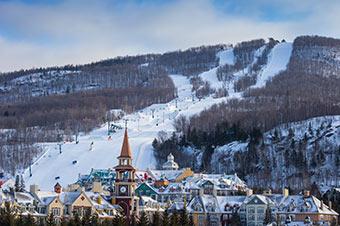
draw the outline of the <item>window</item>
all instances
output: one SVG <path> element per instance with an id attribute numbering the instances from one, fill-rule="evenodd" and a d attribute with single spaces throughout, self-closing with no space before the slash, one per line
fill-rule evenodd
<path id="1" fill-rule="evenodd" d="M 52 208 L 52 212 L 53 216 L 60 216 L 60 208 Z"/>
<path id="2" fill-rule="evenodd" d="M 257 213 L 264 213 L 265 212 L 263 207 L 258 207 L 257 209 Z"/>
<path id="3" fill-rule="evenodd" d="M 253 207 L 249 207 L 248 209 L 248 213 L 255 213 L 255 208 Z"/>
<path id="4" fill-rule="evenodd" d="M 40 213 L 45 214 L 46 212 L 46 207 L 41 207 L 40 209 Z"/>

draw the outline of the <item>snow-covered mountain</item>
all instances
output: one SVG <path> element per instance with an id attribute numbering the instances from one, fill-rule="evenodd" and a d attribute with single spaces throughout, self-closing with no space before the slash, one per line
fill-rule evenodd
<path id="1" fill-rule="evenodd" d="M 17 91 L 22 91 L 30 100 L 37 96 L 43 100 L 47 94 L 71 96 L 82 96 L 84 91 L 127 88 L 151 90 L 156 88 L 169 90 L 141 105 L 146 107 L 136 111 L 128 111 L 124 117 L 113 122 L 123 127 L 127 118 L 131 148 L 133 152 L 133 163 L 138 169 L 155 168 L 161 160 L 155 158 L 152 142 L 162 131 L 168 139 L 174 131 L 179 137 L 181 133 L 174 126 L 174 122 L 183 116 L 188 119 L 207 111 L 217 104 L 226 103 L 230 100 L 248 101 L 255 105 L 259 98 L 250 96 L 250 91 L 254 90 L 258 92 L 269 85 L 276 84 L 277 77 L 294 67 L 292 59 L 304 59 L 304 55 L 312 55 L 303 62 L 314 65 L 317 61 L 321 65 L 338 64 L 337 47 L 328 48 L 329 51 L 337 54 L 328 54 L 327 47 L 321 48 L 324 54 L 319 56 L 321 60 L 315 60 L 319 47 L 311 47 L 311 52 L 295 43 L 281 42 L 271 39 L 265 43 L 263 39 L 240 43 L 234 47 L 227 45 L 193 48 L 186 51 L 179 51 L 162 54 L 153 54 L 109 60 L 83 66 L 69 67 L 59 70 L 24 72 L 5 75 L 0 87 L 1 99 L 8 101 L 21 101 Z M 292 178 L 296 179 L 293 163 L 285 164 L 286 148 L 292 156 L 292 139 L 297 147 L 300 141 L 305 142 L 308 173 L 320 171 L 320 175 L 309 175 L 308 184 L 327 174 L 334 166 L 331 162 L 340 154 L 333 150 L 339 145 L 339 117 L 323 117 L 293 124 L 289 123 L 277 128 L 279 135 L 273 139 L 275 129 L 266 132 L 262 143 L 254 145 L 259 151 L 255 153 L 260 160 L 256 160 L 254 169 L 270 169 L 269 175 L 272 181 L 259 182 L 259 176 L 239 167 L 246 168 L 235 159 L 235 155 L 239 158 L 249 150 L 249 141 L 235 141 L 215 148 L 211 157 L 211 170 L 217 172 L 226 172 L 245 171 L 243 176 L 251 185 L 258 186 L 263 185 L 280 186 Z M 43 151 L 35 157 L 31 168 L 32 177 L 27 167 L 24 172 L 26 184 L 36 183 L 43 189 L 51 189 L 57 181 L 64 186 L 77 180 L 78 175 L 90 172 L 91 168 L 105 169 L 116 166 L 124 132 L 120 129 L 109 137 L 107 133 L 107 123 L 103 124 L 87 133 L 80 132 L 79 143 L 66 141 L 61 145 L 62 153 L 58 152 L 60 142 L 38 142 Z M 184 149 L 195 156 L 197 166 L 201 164 L 204 150 L 200 150 L 192 145 Z M 324 157 L 312 152 L 316 142 L 321 148 L 331 147 L 331 156 L 325 150 Z M 309 167 L 314 166 L 315 157 L 318 160 L 325 158 L 322 165 L 318 165 L 314 171 Z M 313 134 L 307 134 L 307 142 L 303 132 L 311 125 Z M 331 71 L 333 66 L 328 66 L 319 72 Z M 249 110 L 243 105 L 237 111 L 246 112 Z M 121 103 L 121 107 L 126 107 L 123 92 Z M 331 184 L 332 179 L 324 179 L 326 184 Z M 6 118 L 15 113 L 8 110 Z M 211 127 L 216 125 L 208 120 Z M 333 70 L 328 78 L 334 76 Z M 113 93 L 104 93 L 104 97 Z M 321 130 L 321 121 L 325 121 Z M 286 135 L 293 130 L 294 134 Z M 137 95 L 142 98 L 143 93 Z M 261 110 L 261 103 L 257 104 Z M 36 87 L 37 92 L 31 87 Z M 171 89 L 175 90 L 174 96 Z M 81 83 L 81 78 L 85 83 Z"/>
<path id="2" fill-rule="evenodd" d="M 42 144 L 46 152 L 35 161 L 32 167 L 32 177 L 29 177 L 29 170 L 25 170 L 25 180 L 27 184 L 31 184 L 35 183 L 46 189 L 51 188 L 57 181 L 63 185 L 75 182 L 79 174 L 90 172 L 91 168 L 111 168 L 117 164 L 117 157 L 119 153 L 123 136 L 123 130 L 114 133 L 108 140 L 107 129 L 107 125 L 105 124 L 86 135 L 80 136 L 78 145 L 73 142 L 62 144 L 62 152 L 60 155 L 57 143 L 48 143 Z M 177 90 L 177 98 L 165 104 L 154 104 L 133 114 L 129 114 L 116 123 L 124 127 L 124 120 L 128 118 L 128 123 L 130 142 L 133 153 L 133 163 L 139 169 L 156 168 L 156 161 L 153 154 L 152 142 L 157 136 L 159 131 L 165 131 L 169 133 L 174 130 L 173 125 L 173 121 L 181 115 L 188 117 L 197 114 L 215 104 L 220 103 L 234 97 L 241 97 L 242 93 L 234 91 L 233 84 L 241 75 L 241 71 L 236 71 L 234 81 L 230 80 L 227 88 L 229 93 L 228 97 L 215 98 L 213 93 L 199 100 L 193 96 L 192 87 L 190 83 L 190 77 L 182 75 L 170 75 Z M 258 86 L 264 85 L 264 81 L 277 74 L 280 70 L 284 70 L 289 60 L 292 43 L 279 43 L 273 49 L 268 58 L 268 63 L 261 72 L 259 77 L 261 81 Z M 203 80 L 209 83 L 212 88 L 217 90 L 218 88 L 223 87 L 223 81 L 219 81 L 216 74 L 217 69 L 227 64 L 234 64 L 234 58 L 232 49 L 230 48 L 219 52 L 215 55 L 219 60 L 219 65 L 209 70 L 198 75 Z M 255 56 L 253 64 L 258 60 Z M 93 149 L 90 147 L 93 141 Z M 72 161 L 78 161 L 73 165 Z M 243 73 L 247 73 L 243 68 Z"/>

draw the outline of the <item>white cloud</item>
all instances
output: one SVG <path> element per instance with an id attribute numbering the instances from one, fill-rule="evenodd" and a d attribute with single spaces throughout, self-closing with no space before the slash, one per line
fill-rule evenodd
<path id="1" fill-rule="evenodd" d="M 69 64 L 86 63 L 119 55 L 136 54 L 151 52 L 161 52 L 205 44 L 228 43 L 234 43 L 255 38 L 264 38 L 271 37 L 291 40 L 298 34 L 318 34 L 338 37 L 340 33 L 337 27 L 339 21 L 338 16 L 339 4 L 311 5 L 302 0 L 300 4 L 291 2 L 294 12 L 308 10 L 309 15 L 299 21 L 282 20 L 274 22 L 264 21 L 255 16 L 247 17 L 243 15 L 228 14 L 213 6 L 210 1 L 205 0 L 187 1 L 183 0 L 156 6 L 148 4 L 135 4 L 130 2 L 124 6 L 114 7 L 109 2 L 99 1 L 66 1 L 62 4 L 52 5 L 27 5 L 17 2 L 10 2 L 0 3 L 0 23 L 13 28 L 17 36 L 15 39 L 6 37 L 0 37 L 0 71 L 6 71 L 25 68 Z M 289 5 L 282 3 L 282 9 L 287 10 Z M 260 4 L 264 4 L 267 0 L 262 0 Z"/>

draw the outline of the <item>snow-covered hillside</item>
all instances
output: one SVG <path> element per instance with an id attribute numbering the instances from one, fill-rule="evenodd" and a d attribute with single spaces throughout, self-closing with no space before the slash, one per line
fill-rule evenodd
<path id="1" fill-rule="evenodd" d="M 263 141 L 258 146 L 256 154 L 258 158 L 257 162 L 256 171 L 246 177 L 248 185 L 268 187 L 279 189 L 285 186 L 289 186 L 294 189 L 300 189 L 315 182 L 321 186 L 340 186 L 340 173 L 339 169 L 340 163 L 339 155 L 340 139 L 340 116 L 325 116 L 298 122 L 290 123 L 279 126 L 265 133 Z M 241 166 L 236 157 L 245 155 L 250 152 L 249 142 L 238 142 L 236 141 L 217 148 L 212 157 L 212 165 L 215 172 L 233 172 Z"/>
<path id="2" fill-rule="evenodd" d="M 32 167 L 32 177 L 29 177 L 29 173 L 28 168 L 25 172 L 24 176 L 27 185 L 32 184 L 38 184 L 43 189 L 51 189 L 57 181 L 64 186 L 77 180 L 79 174 L 89 173 L 92 167 L 102 169 L 114 167 L 117 163 L 117 157 L 119 154 L 123 137 L 123 129 L 117 132 L 108 139 L 107 130 L 107 125 L 102 125 L 100 128 L 96 129 L 89 134 L 80 136 L 78 144 L 74 143 L 66 143 L 62 145 L 62 152 L 60 155 L 57 143 L 49 143 L 41 144 L 46 151 L 42 156 L 35 161 Z M 170 75 L 178 91 L 178 98 L 166 104 L 155 104 L 132 114 L 126 116 L 121 120 L 115 123 L 124 127 L 124 120 L 128 118 L 128 124 L 130 143 L 133 153 L 133 164 L 139 169 L 153 168 L 156 164 L 155 159 L 153 155 L 152 142 L 157 135 L 159 131 L 163 131 L 170 132 L 174 130 L 173 126 L 173 122 L 175 118 L 182 114 L 188 117 L 192 115 L 197 114 L 215 104 L 223 102 L 230 98 L 239 98 L 243 95 L 234 91 L 234 80 L 229 83 L 227 87 L 229 96 L 220 98 L 214 98 L 214 95 L 210 95 L 200 100 L 193 98 L 192 87 L 189 81 L 189 78 L 181 75 Z M 264 69 L 263 76 L 267 79 L 273 76 L 287 64 L 290 54 L 291 44 L 278 44 L 278 47 L 273 49 L 270 55 L 268 70 Z M 215 56 L 219 58 L 220 65 L 198 75 L 205 81 L 208 81 L 212 87 L 217 89 L 224 84 L 217 79 L 216 72 L 217 68 L 226 64 L 234 64 L 234 58 L 232 49 L 228 49 L 220 52 Z M 236 79 L 243 75 L 241 72 L 235 72 Z M 92 141 L 94 149 L 90 150 Z M 278 63 L 278 58 L 284 58 Z M 78 161 L 74 165 L 73 161 Z"/>
<path id="3" fill-rule="evenodd" d="M 119 131 L 111 136 L 109 141 L 107 131 L 107 125 L 103 125 L 102 127 L 93 131 L 89 134 L 84 136 L 80 136 L 79 143 L 66 143 L 62 145 L 62 154 L 59 154 L 59 149 L 56 143 L 42 144 L 47 151 L 33 164 L 32 171 L 32 177 L 29 177 L 29 171 L 25 170 L 25 180 L 27 184 L 37 184 L 44 189 L 51 189 L 57 181 L 64 185 L 75 182 L 79 173 L 83 174 L 88 172 L 93 168 L 103 169 L 114 167 L 117 163 L 117 158 L 119 154 L 123 138 L 123 130 Z M 128 119 L 128 123 L 130 143 L 133 153 L 133 163 L 136 168 L 141 169 L 152 168 L 156 165 L 151 144 L 154 138 L 157 137 L 158 132 L 163 130 L 168 132 L 173 130 L 172 122 L 180 114 L 189 115 L 196 114 L 215 103 L 225 100 L 225 98 L 215 99 L 211 97 L 206 98 L 200 101 L 196 100 L 192 101 L 191 85 L 187 77 L 179 75 L 173 75 L 171 76 L 178 90 L 178 98 L 166 104 L 154 104 L 140 111 L 130 115 L 126 115 L 124 119 Z M 123 119 L 116 123 L 124 127 L 124 121 Z M 93 141 L 93 151 L 89 150 Z M 61 177 L 56 181 L 55 177 Z M 71 163 L 76 160 L 76 164 Z"/>

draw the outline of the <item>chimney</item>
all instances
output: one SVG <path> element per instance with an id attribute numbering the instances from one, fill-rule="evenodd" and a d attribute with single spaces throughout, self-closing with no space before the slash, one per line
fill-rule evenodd
<path id="1" fill-rule="evenodd" d="M 324 209 L 324 205 L 322 200 L 319 201 L 321 202 L 320 209 L 323 210 Z"/>
<path id="2" fill-rule="evenodd" d="M 101 182 L 95 181 L 94 180 L 92 188 L 92 192 L 96 193 L 100 193 L 104 191 L 103 190 L 102 187 Z"/>
<path id="3" fill-rule="evenodd" d="M 35 194 L 39 191 L 38 185 L 34 184 L 32 185 L 30 185 L 30 193 Z"/>
<path id="4" fill-rule="evenodd" d="M 332 202 L 330 201 L 329 200 L 328 205 L 329 209 L 332 209 Z"/>
<path id="5" fill-rule="evenodd" d="M 305 198 L 310 196 L 310 191 L 308 190 L 304 190 L 303 194 Z"/>
<path id="6" fill-rule="evenodd" d="M 99 194 L 97 198 L 97 202 L 100 206 L 102 203 L 102 198 Z"/>
<path id="7" fill-rule="evenodd" d="M 288 197 L 289 195 L 289 189 L 287 188 L 283 188 L 283 195 L 284 197 Z"/>

